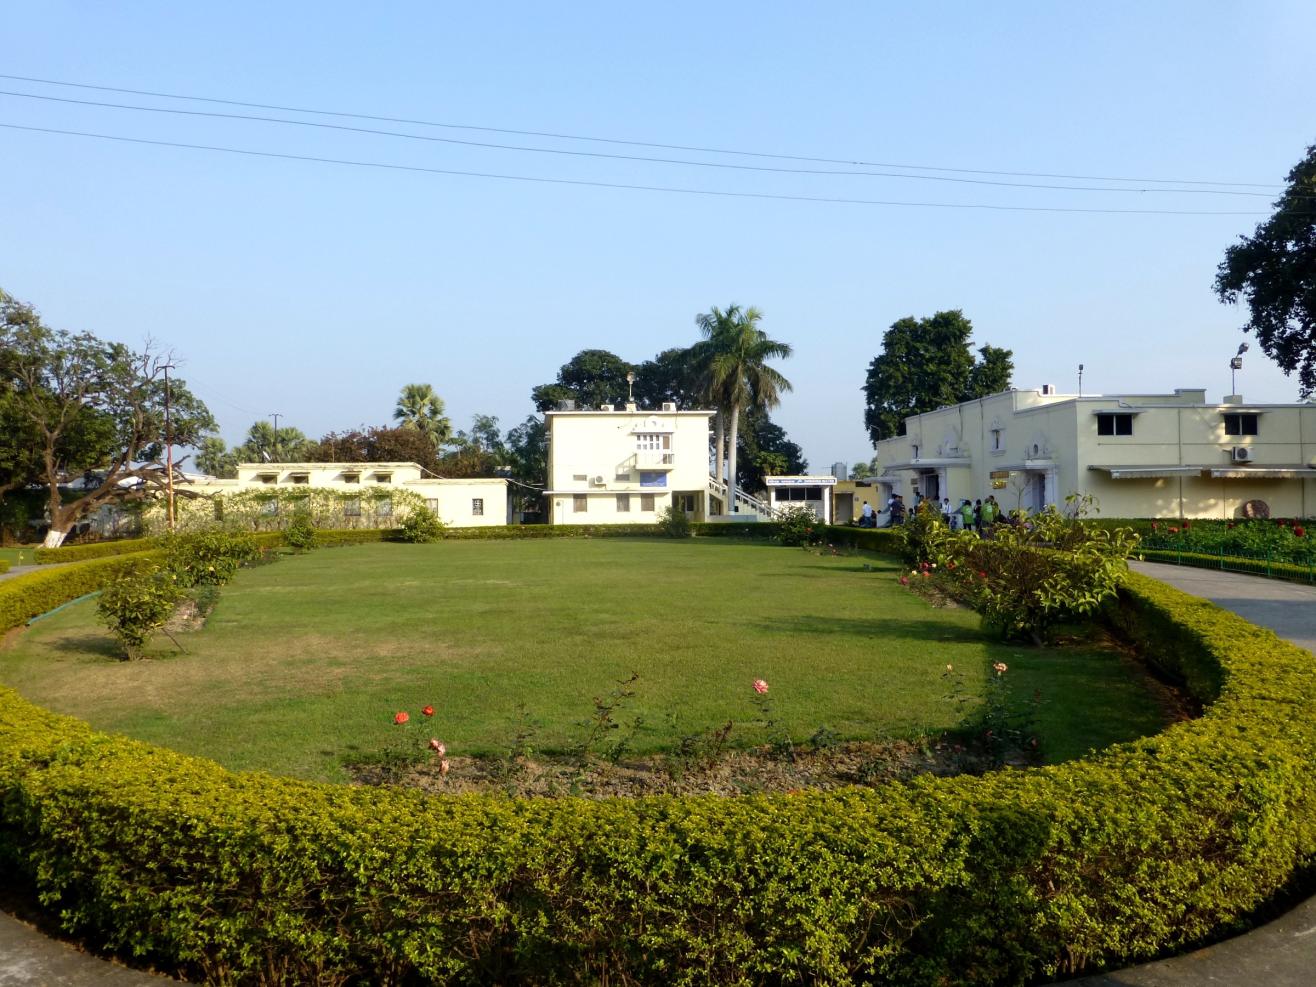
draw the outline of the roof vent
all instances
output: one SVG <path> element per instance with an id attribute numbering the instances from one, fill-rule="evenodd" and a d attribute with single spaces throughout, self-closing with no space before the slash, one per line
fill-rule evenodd
<path id="1" fill-rule="evenodd" d="M 1055 385 L 1049 384 L 1043 384 L 1041 387 L 1041 395 L 1055 395 L 1056 393 Z"/>
<path id="2" fill-rule="evenodd" d="M 576 401 L 573 399 L 562 399 L 557 404 L 557 411 L 576 411 Z"/>

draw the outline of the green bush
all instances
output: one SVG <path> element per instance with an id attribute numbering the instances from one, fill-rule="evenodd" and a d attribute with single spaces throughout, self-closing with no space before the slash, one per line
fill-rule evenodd
<path id="1" fill-rule="evenodd" d="M 0 574 L 8 572 L 10 568 L 10 563 L 6 560 L 0 559 Z"/>
<path id="2" fill-rule="evenodd" d="M 287 546 L 299 551 L 307 551 L 314 547 L 316 542 L 316 534 L 313 522 L 309 514 L 303 512 L 297 514 L 283 531 L 284 541 Z"/>
<path id="3" fill-rule="evenodd" d="M 676 505 L 670 505 L 659 514 L 658 525 L 667 537 L 680 539 L 693 537 L 692 521 L 683 509 Z"/>
<path id="4" fill-rule="evenodd" d="M 1105 608 L 1109 622 L 1185 682 L 1207 712 L 1152 737 L 1059 766 L 791 795 L 582 800 L 430 797 L 408 790 L 321 785 L 224 770 L 213 763 L 99 733 L 0 690 L 0 868 L 30 880 L 67 931 L 196 977 L 219 982 L 668 983 L 1017 984 L 1135 962 L 1232 932 L 1316 859 L 1316 670 L 1309 654 L 1215 607 L 1135 574 Z"/>
<path id="5" fill-rule="evenodd" d="M 140 659 L 142 647 L 153 633 L 163 626 L 172 614 L 183 594 L 175 573 L 167 569 L 153 568 L 125 571 L 106 586 L 97 600 L 97 610 L 103 621 L 123 647 L 125 659 Z"/>
<path id="6" fill-rule="evenodd" d="M 797 547 L 819 544 L 822 540 L 824 527 L 811 509 L 802 505 L 785 507 L 778 512 L 777 518 L 773 523 L 778 541 L 784 546 Z"/>
<path id="7" fill-rule="evenodd" d="M 437 514 L 425 507 L 414 507 L 406 516 L 397 535 L 400 541 L 419 544 L 435 542 L 443 538 L 447 527 Z"/>
<path id="8" fill-rule="evenodd" d="M 910 513 L 904 524 L 894 529 L 901 541 L 901 557 L 907 564 L 912 565 L 935 561 L 943 551 L 952 534 L 937 504 L 926 499 Z"/>
<path id="9" fill-rule="evenodd" d="M 215 530 L 201 533 L 164 536 L 160 541 L 165 558 L 165 566 L 175 574 L 179 586 L 185 588 L 205 584 L 222 585 L 229 582 L 240 566 L 259 557 L 261 551 L 257 538 L 250 534 Z"/>

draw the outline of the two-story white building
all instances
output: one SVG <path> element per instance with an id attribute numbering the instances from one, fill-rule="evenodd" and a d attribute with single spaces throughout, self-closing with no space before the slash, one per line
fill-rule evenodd
<path id="1" fill-rule="evenodd" d="M 1039 510 L 1046 505 L 1059 505 L 1070 492 L 1095 496 L 1103 515 L 1117 517 L 1234 518 L 1264 505 L 1271 516 L 1309 517 L 1316 513 L 1316 403 L 1250 404 L 1233 394 L 1221 402 L 1207 402 L 1204 389 L 1178 389 L 1169 394 L 1076 396 L 1059 394 L 1048 386 L 1038 390 L 1012 390 L 906 418 L 906 435 L 877 442 L 884 498 L 895 491 L 912 503 L 915 492 L 934 500 L 981 499 L 992 493 L 1005 509 Z"/>
<path id="2" fill-rule="evenodd" d="M 651 523 L 670 505 L 676 505 L 694 520 L 707 520 L 714 505 L 709 465 L 709 421 L 714 412 L 701 410 L 679 411 L 674 403 L 666 403 L 658 410 L 640 410 L 636 405 L 606 406 L 598 410 L 563 410 L 546 412 L 548 436 L 548 488 L 545 492 L 548 518 L 552 524 L 598 524 Z"/>

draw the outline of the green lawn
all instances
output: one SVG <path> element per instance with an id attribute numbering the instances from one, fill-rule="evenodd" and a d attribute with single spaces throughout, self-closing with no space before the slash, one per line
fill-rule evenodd
<path id="1" fill-rule="evenodd" d="M 545 752 L 571 745 L 593 708 L 592 700 L 636 670 L 638 695 L 624 718 L 645 717 L 635 742 L 638 752 L 668 750 L 685 734 L 736 720 L 733 742 L 764 743 L 750 683 L 767 679 L 775 711 L 798 741 L 825 725 L 845 739 L 900 737 L 955 728 L 965 711 L 948 699 L 947 663 L 963 673 L 972 695 L 980 696 L 992 661 L 1006 661 L 1013 692 L 1022 700 L 1040 691 L 1039 735 L 1048 760 L 1061 759 L 1160 729 L 1160 708 L 1117 654 L 1097 649 L 1050 650 L 1005 646 L 987 640 L 970 611 L 935 608 L 897 585 L 894 563 L 874 557 L 830 557 L 774 546 L 721 540 L 551 539 L 370 546 L 322 550 L 242 572 L 226 589 L 205 629 L 181 637 L 189 653 L 179 656 L 164 637 L 153 642 L 151 661 L 113 661 L 114 644 L 96 620 L 94 602 L 75 605 L 37 622 L 0 656 L 0 681 L 46 707 L 82 717 L 98 727 L 215 759 L 232 768 L 257 768 L 310 778 L 341 779 L 344 753 L 382 748 L 405 732 L 417 739 L 440 736 L 455 754 L 505 749 L 518 727 L 518 708 L 539 726 L 534 747 Z M 391 725 L 396 710 L 411 712 L 407 728 Z M 431 722 L 418 715 L 425 703 L 438 709 Z"/>
<path id="2" fill-rule="evenodd" d="M 12 565 L 27 564 L 33 564 L 36 545 L 29 546 L 0 548 L 0 560 L 7 561 Z"/>

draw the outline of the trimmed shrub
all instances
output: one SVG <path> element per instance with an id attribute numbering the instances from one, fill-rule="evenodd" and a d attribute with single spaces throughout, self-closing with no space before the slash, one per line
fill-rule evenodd
<path id="1" fill-rule="evenodd" d="M 151 568 L 146 570 L 136 569 L 121 574 L 103 589 L 97 602 L 97 612 L 123 647 L 126 660 L 141 658 L 141 649 L 152 634 L 166 623 L 183 595 L 175 573 L 167 569 Z"/>
<path id="2" fill-rule="evenodd" d="M 41 564 L 83 561 L 145 551 L 156 547 L 158 543 L 154 538 L 133 538 L 51 548 L 38 548 L 34 550 L 34 562 Z"/>
<path id="3" fill-rule="evenodd" d="M 255 537 L 249 534 L 234 532 L 212 531 L 198 534 L 171 535 L 160 540 L 165 559 L 165 565 L 176 577 L 178 585 L 183 588 L 206 584 L 222 585 L 229 582 L 240 566 L 257 558 L 261 550 Z"/>
<path id="4" fill-rule="evenodd" d="M 1309 654 L 1207 603 L 1135 574 L 1107 609 L 1110 622 L 1181 676 L 1207 713 L 1157 735 L 1060 766 L 791 795 L 581 800 L 428 797 L 416 791 L 323 785 L 224 770 L 215 764 L 104 734 L 0 690 L 0 866 L 28 877 L 67 930 L 205 980 L 283 983 L 366 981 L 458 983 L 884 983 L 910 986 L 1016 984 L 1138 961 L 1230 932 L 1316 859 L 1316 670 Z"/>
<path id="5" fill-rule="evenodd" d="M 783 546 L 799 547 L 817 544 L 822 541 L 824 526 L 810 508 L 801 505 L 785 507 L 779 511 L 777 520 L 773 524 L 776 530 L 776 538 Z"/>
<path id="6" fill-rule="evenodd" d="M 443 538 L 447 527 L 437 514 L 425 507 L 412 508 L 397 533 L 397 539 L 403 542 L 421 544 L 434 542 Z"/>
<path id="7" fill-rule="evenodd" d="M 10 564 L 8 560 L 0 559 L 0 574 L 8 572 L 10 568 Z"/>
<path id="8" fill-rule="evenodd" d="M 299 551 L 306 551 L 315 546 L 315 529 L 309 513 L 299 513 L 289 524 L 283 533 L 284 541 L 287 546 Z"/>
<path id="9" fill-rule="evenodd" d="M 693 533 L 691 520 L 684 510 L 676 505 L 669 505 L 659 516 L 658 525 L 667 537 L 680 539 L 692 537 Z"/>

